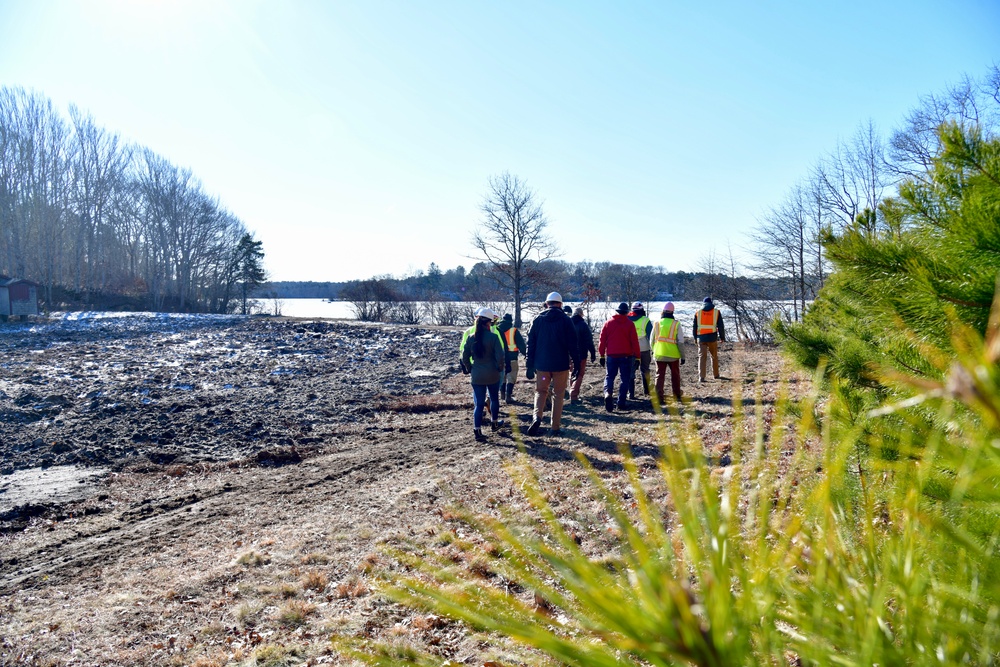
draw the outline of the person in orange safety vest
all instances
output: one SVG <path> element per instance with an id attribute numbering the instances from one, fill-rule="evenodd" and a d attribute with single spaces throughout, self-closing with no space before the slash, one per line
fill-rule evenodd
<path id="1" fill-rule="evenodd" d="M 505 402 L 509 404 L 514 402 L 513 393 L 518 374 L 518 356 L 526 355 L 526 343 L 518 327 L 513 326 L 512 315 L 508 313 L 504 315 L 500 323 L 497 327 L 497 331 L 503 336 L 506 343 L 506 358 L 510 367 L 507 373 L 505 387 L 501 387 Z"/>
<path id="2" fill-rule="evenodd" d="M 718 343 L 726 340 L 723 320 L 720 311 L 715 307 L 711 297 L 706 297 L 703 302 L 703 307 L 694 314 L 693 335 L 699 346 L 699 382 L 705 382 L 708 357 L 711 356 L 713 375 L 716 379 L 720 378 L 720 373 L 718 357 Z"/>

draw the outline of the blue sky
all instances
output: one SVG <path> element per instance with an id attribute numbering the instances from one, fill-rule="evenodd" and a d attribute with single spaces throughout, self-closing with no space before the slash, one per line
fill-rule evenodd
<path id="1" fill-rule="evenodd" d="M 65 111 L 71 102 L 91 113 L 101 125 L 190 169 L 264 244 L 266 266 L 275 280 L 344 280 L 382 274 L 403 275 L 436 263 L 444 269 L 475 263 L 470 239 L 489 177 L 506 170 L 521 177 L 538 193 L 564 259 L 659 265 L 668 270 L 696 270 L 708 253 L 742 255 L 748 229 L 825 155 L 869 119 L 887 134 L 925 94 L 939 93 L 966 74 L 979 78 L 1000 56 L 1000 3 L 994 0 L 790 2 L 547 2 L 163 0 L 0 0 L 0 85 L 34 88 Z"/>

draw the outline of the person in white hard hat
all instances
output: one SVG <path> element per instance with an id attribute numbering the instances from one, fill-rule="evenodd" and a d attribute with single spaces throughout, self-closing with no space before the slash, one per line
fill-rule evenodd
<path id="1" fill-rule="evenodd" d="M 466 339 L 462 355 L 463 366 L 470 369 L 474 406 L 473 418 L 474 424 L 474 436 L 477 441 L 485 440 L 482 430 L 487 393 L 490 399 L 491 425 L 494 431 L 500 427 L 498 393 L 505 362 L 505 352 L 501 340 L 490 327 L 495 315 L 490 308 L 483 308 L 476 312 L 476 322 L 473 333 Z"/>
<path id="2" fill-rule="evenodd" d="M 539 434 L 548 394 L 551 386 L 553 397 L 551 435 L 560 435 L 561 416 L 571 369 L 579 370 L 581 357 L 578 347 L 576 330 L 570 318 L 563 310 L 562 296 L 557 292 L 550 292 L 546 298 L 546 309 L 533 320 L 528 336 L 526 360 L 526 377 L 530 380 L 535 378 L 536 384 L 532 422 L 527 431 L 527 435 L 534 436 Z"/>

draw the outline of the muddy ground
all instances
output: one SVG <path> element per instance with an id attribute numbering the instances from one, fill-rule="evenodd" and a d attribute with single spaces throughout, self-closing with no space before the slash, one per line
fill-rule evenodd
<path id="1" fill-rule="evenodd" d="M 0 636 L 0 665 L 228 665 L 261 663 L 264 648 L 281 658 L 272 664 L 342 663 L 327 639 L 331 634 L 408 640 L 457 663 L 482 664 L 490 650 L 461 629 L 391 605 L 371 592 L 373 570 L 384 564 L 383 545 L 401 539 L 431 540 L 455 530 L 448 508 L 457 502 L 481 511 L 518 507 L 519 493 L 502 468 L 519 450 L 510 425 L 480 444 L 472 439 L 469 383 L 457 370 L 458 329 L 276 319 L 134 317 L 8 325 L 0 334 Z M 622 474 L 618 443 L 627 442 L 640 460 L 654 460 L 662 420 L 687 420 L 697 426 L 712 465 L 728 465 L 733 392 L 760 393 L 765 406 L 773 401 L 785 371 L 775 351 L 728 345 L 724 351 L 723 379 L 698 385 L 694 361 L 681 367 L 687 403 L 679 416 L 656 415 L 648 401 L 636 401 L 634 412 L 607 414 L 601 396 L 602 371 L 596 365 L 587 371 L 583 406 L 566 406 L 562 435 L 523 439 L 526 453 L 544 481 L 566 489 L 585 477 L 574 455 L 582 451 L 609 480 Z M 521 428 L 530 420 L 530 387 L 522 376 L 510 418 Z M 752 415 L 734 428 L 753 430 Z"/>

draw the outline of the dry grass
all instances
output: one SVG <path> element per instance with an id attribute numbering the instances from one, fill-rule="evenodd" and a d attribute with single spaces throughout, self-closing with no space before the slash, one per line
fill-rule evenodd
<path id="1" fill-rule="evenodd" d="M 347 580 L 338 584 L 334 589 L 334 597 L 338 599 L 357 598 L 367 595 L 371 590 L 364 580 L 356 575 L 351 575 Z"/>
<path id="2" fill-rule="evenodd" d="M 270 562 L 270 559 L 267 555 L 261 554 L 253 550 L 251 550 L 239 556 L 236 561 L 238 564 L 250 567 L 260 567 Z"/>
<path id="3" fill-rule="evenodd" d="M 380 409 L 399 414 L 423 414 L 460 409 L 464 408 L 466 404 L 465 398 L 442 394 L 424 395 L 386 398 L 381 402 Z"/>
<path id="4" fill-rule="evenodd" d="M 276 495 L 266 504 L 245 503 L 245 513 L 221 518 L 193 540 L 160 543 L 156 552 L 134 554 L 120 565 L 111 562 L 60 585 L 41 583 L 0 601 L 0 634 L 34 656 L 64 656 L 51 662 L 62 665 L 78 649 L 77 664 L 157 666 L 169 664 L 187 665 L 322 664 L 330 650 L 329 635 L 385 637 L 432 647 L 443 659 L 480 658 L 483 650 L 475 637 L 447 619 L 403 610 L 372 595 L 374 571 L 395 567 L 381 551 L 385 547 L 430 551 L 467 563 L 482 576 L 495 578 L 479 553 L 496 553 L 496 545 L 473 545 L 463 527 L 461 505 L 475 512 L 514 516 L 529 511 L 517 487 L 502 470 L 516 450 L 513 440 L 497 438 L 485 447 L 450 452 L 457 439 L 435 444 L 419 433 L 446 420 L 465 433 L 471 408 L 465 377 L 454 382 L 461 395 L 434 398 L 440 410 L 406 412 L 389 430 L 356 425 L 356 434 L 337 442 L 338 448 L 363 448 L 387 438 L 413 437 L 425 451 L 404 467 L 352 479 L 334 494 L 325 483 L 292 501 Z M 654 462 L 658 419 L 646 412 L 608 418 L 595 407 L 564 411 L 564 421 L 574 437 L 533 440 L 527 455 L 552 496 L 561 519 L 571 522 L 584 550 L 606 556 L 610 568 L 621 565 L 611 550 L 613 537 L 590 492 L 586 474 L 572 456 L 577 451 L 592 459 L 612 488 L 626 489 L 617 443 L 625 440 Z M 166 482 L 182 487 L 198 476 L 190 469 L 184 477 L 160 473 L 121 475 L 135 492 L 112 489 L 113 498 L 124 503 L 161 493 Z M 715 400 L 691 418 L 709 425 L 706 439 L 716 455 L 732 438 L 722 403 Z M 274 472 L 244 467 L 224 471 L 219 468 L 219 482 L 246 479 L 250 489 Z M 149 648 L 171 634 L 179 637 L 171 653 Z M 532 593 L 510 582 L 503 585 L 530 604 Z M 55 533 L 41 525 L 17 540 Z M 440 479 L 433 494 L 425 493 L 430 479 Z M 754 415 L 748 415 L 746 428 L 752 433 Z M 448 414 L 447 401 L 453 401 L 458 411 Z M 401 424 L 409 430 L 403 437 L 395 430 Z M 722 393 L 722 384 L 703 389 Z M 58 530 L 78 529 L 69 523 Z"/>
<path id="5" fill-rule="evenodd" d="M 316 571 L 308 571 L 300 578 L 300 583 L 305 590 L 310 590 L 320 592 L 325 590 L 329 582 L 328 576 L 324 573 Z"/>
<path id="6" fill-rule="evenodd" d="M 298 627 L 306 624 L 308 617 L 316 613 L 317 609 L 316 605 L 306 601 L 300 600 L 290 600 L 280 606 L 278 610 L 276 618 L 281 625 L 288 627 Z"/>

